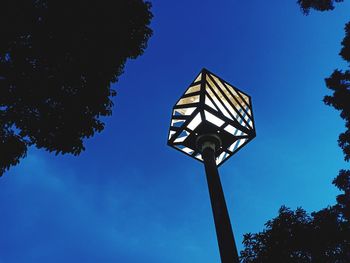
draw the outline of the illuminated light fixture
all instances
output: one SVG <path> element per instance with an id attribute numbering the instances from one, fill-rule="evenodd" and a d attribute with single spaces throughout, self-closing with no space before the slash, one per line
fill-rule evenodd
<path id="1" fill-rule="evenodd" d="M 252 108 L 251 97 L 207 70 L 203 69 L 193 82 L 177 102 L 173 108 L 171 122 L 168 137 L 168 145 L 204 163 L 218 242 L 221 260 L 222 263 L 239 263 L 239 259 L 228 212 L 217 167 L 222 164 L 256 136 Z"/>
<path id="2" fill-rule="evenodd" d="M 200 151 L 197 147 L 196 141 L 199 136 L 207 134 L 218 134 L 221 140 L 221 148 L 216 153 L 216 164 L 219 166 L 255 137 L 254 121 L 250 96 L 246 94 L 204 68 L 174 106 L 167 144 L 177 149 L 198 160 L 203 161 Z"/>

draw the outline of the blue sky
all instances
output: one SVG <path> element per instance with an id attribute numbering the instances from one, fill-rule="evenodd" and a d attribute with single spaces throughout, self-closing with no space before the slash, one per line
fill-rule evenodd
<path id="1" fill-rule="evenodd" d="M 220 172 L 237 244 L 240 249 L 243 233 L 261 231 L 265 222 L 275 216 L 279 207 L 284 204 L 292 208 L 302 206 L 310 212 L 334 203 L 337 190 L 330 184 L 340 168 L 347 168 L 336 139 L 345 126 L 336 111 L 321 102 L 327 91 L 323 80 L 336 68 L 346 67 L 338 55 L 350 4 L 343 3 L 333 12 L 302 15 L 295 1 L 248 1 L 226 0 L 214 3 L 208 0 L 165 1 L 153 0 L 153 24 L 154 34 L 144 55 L 136 60 L 128 62 L 124 73 L 115 85 L 117 92 L 113 116 L 105 119 L 107 128 L 100 134 L 86 141 L 86 151 L 79 156 L 55 156 L 31 147 L 26 159 L 0 178 L 0 263 L 57 262 L 96 262 L 159 263 L 220 262 L 207 188 L 202 164 L 165 145 L 172 106 L 201 69 L 205 67 L 252 96 L 257 132 L 257 137 L 221 167 Z"/>

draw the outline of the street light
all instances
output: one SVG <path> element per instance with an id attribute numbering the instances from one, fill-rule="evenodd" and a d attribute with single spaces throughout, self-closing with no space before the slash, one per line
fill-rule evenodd
<path id="1" fill-rule="evenodd" d="M 177 102 L 173 108 L 168 140 L 168 145 L 204 163 L 217 236 L 221 259 L 222 263 L 234 263 L 239 262 L 239 259 L 223 192 L 217 167 L 221 165 L 229 158 L 256 136 L 250 96 L 241 91 L 204 68 Z"/>

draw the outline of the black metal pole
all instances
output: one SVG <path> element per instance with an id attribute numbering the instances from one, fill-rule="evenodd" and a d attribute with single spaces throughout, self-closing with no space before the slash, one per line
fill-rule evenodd
<path id="1" fill-rule="evenodd" d="M 223 191 L 218 171 L 215 160 L 215 148 L 209 147 L 205 147 L 202 152 L 202 155 L 204 162 L 206 174 L 210 197 L 214 219 L 221 260 L 222 263 L 239 263 L 239 259 L 234 237 L 231 226 L 229 215 L 227 209 Z"/>

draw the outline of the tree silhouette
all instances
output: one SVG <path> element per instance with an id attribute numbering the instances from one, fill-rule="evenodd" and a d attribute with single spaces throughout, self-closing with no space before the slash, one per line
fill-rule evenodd
<path id="1" fill-rule="evenodd" d="M 56 1 L 52 0 L 3 0 L 0 5 L 1 14 L 0 45 L 0 176 L 13 165 L 17 164 L 26 154 L 28 146 L 32 145 L 59 154 L 69 153 L 77 155 L 84 150 L 83 140 L 103 130 L 104 124 L 99 117 L 111 115 L 113 104 L 110 97 L 115 96 L 115 91 L 111 89 L 111 83 L 116 82 L 128 58 L 136 58 L 143 53 L 152 31 L 149 26 L 152 16 L 150 3 L 142 0 L 104 0 L 100 1 L 80 0 L 69 1 L 65 0 Z"/>
<path id="2" fill-rule="evenodd" d="M 294 211 L 284 206 L 280 208 L 278 216 L 265 224 L 266 229 L 259 233 L 253 234 L 249 233 L 244 235 L 243 243 L 245 248 L 241 253 L 241 262 L 246 263 L 269 263 L 273 262 L 296 263 L 350 263 L 350 171 L 341 170 L 340 175 L 333 182 L 342 192 L 337 198 L 337 204 L 326 208 L 320 211 L 308 214 L 301 207 Z"/>
<path id="3" fill-rule="evenodd" d="M 340 134 L 338 141 L 339 146 L 342 148 L 346 161 L 350 161 L 350 71 L 348 70 L 345 71 L 335 70 L 331 76 L 326 79 L 326 83 L 327 87 L 333 91 L 332 96 L 325 96 L 324 101 L 327 105 L 333 106 L 333 107 L 341 112 L 340 116 L 345 120 L 345 125 L 347 129 L 345 132 Z M 345 26 L 346 35 L 342 43 L 342 49 L 340 53 L 341 57 L 350 64 L 350 22 Z"/>
<path id="4" fill-rule="evenodd" d="M 326 11 L 333 10 L 334 8 L 334 3 L 337 3 L 345 1 L 343 0 L 299 0 L 297 1 L 301 8 L 304 14 L 309 14 L 310 10 L 310 9 L 314 9 L 318 11 Z"/>
<path id="5" fill-rule="evenodd" d="M 244 236 L 243 243 L 245 247 L 241 254 L 241 262 L 246 263 L 269 263 L 273 262 L 296 263 L 346 263 L 350 262 L 350 170 L 340 170 L 339 175 L 334 179 L 333 183 L 341 192 L 336 199 L 336 204 L 309 215 L 306 211 L 300 208 L 294 211 L 284 206 L 280 208 L 278 216 L 265 224 L 266 229 L 259 233 L 253 234 L 249 233 Z M 340 111 L 340 115 L 345 121 L 346 131 L 339 136 L 338 142 L 343 151 L 345 160 L 350 161 L 350 70 L 343 71 L 336 69 L 330 77 L 326 79 L 326 86 L 333 91 L 333 95 L 325 96 L 324 103 Z M 314 9 L 320 11 L 333 10 L 335 2 L 342 2 L 342 0 L 297 0 L 305 15 L 309 13 L 310 9 Z M 342 43 L 341 57 L 346 61 L 350 63 L 350 21 L 345 28 L 346 35 Z"/>

